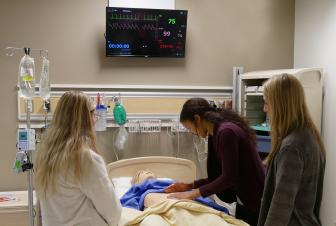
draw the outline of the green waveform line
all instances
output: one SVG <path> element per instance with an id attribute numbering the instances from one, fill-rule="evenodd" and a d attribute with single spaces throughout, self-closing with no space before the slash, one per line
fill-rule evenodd
<path id="1" fill-rule="evenodd" d="M 138 15 L 124 14 L 112 14 L 111 17 L 112 20 L 137 20 L 154 21 L 158 21 L 159 17 L 160 16 L 152 15 L 144 15 L 144 17 L 142 19 L 137 16 Z"/>

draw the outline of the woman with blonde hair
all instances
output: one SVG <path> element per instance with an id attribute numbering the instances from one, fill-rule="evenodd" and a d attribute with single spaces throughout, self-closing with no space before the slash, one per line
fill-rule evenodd
<path id="1" fill-rule="evenodd" d="M 50 126 L 47 130 L 37 154 L 35 182 L 37 194 L 40 199 L 43 225 L 48 226 L 62 225 L 62 226 L 85 225 L 100 226 L 113 225 L 117 225 L 119 221 L 121 213 L 121 205 L 115 194 L 113 185 L 108 176 L 105 164 L 103 158 L 98 154 L 98 150 L 96 146 L 94 126 L 95 120 L 95 108 L 89 97 L 83 93 L 78 91 L 68 91 L 60 99 L 58 103 Z"/>
<path id="2" fill-rule="evenodd" d="M 264 86 L 264 111 L 268 113 L 270 117 L 271 128 L 272 148 L 271 152 L 266 160 L 267 170 L 264 190 L 258 224 L 260 226 L 288 225 L 292 226 L 301 225 L 310 226 L 321 225 L 319 217 L 319 211 L 322 197 L 323 181 L 325 165 L 325 149 L 320 135 L 310 116 L 305 100 L 304 90 L 298 79 L 293 76 L 287 74 L 283 74 L 269 79 Z"/>

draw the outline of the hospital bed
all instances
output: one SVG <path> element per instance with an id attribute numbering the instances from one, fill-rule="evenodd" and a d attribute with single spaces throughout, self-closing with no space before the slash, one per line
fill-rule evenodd
<path id="1" fill-rule="evenodd" d="M 149 157 L 144 157 L 125 159 L 110 163 L 107 166 L 108 173 L 114 184 L 118 198 L 120 198 L 131 186 L 130 181 L 137 171 L 146 169 L 151 171 L 160 178 L 169 178 L 177 181 L 186 182 L 193 182 L 196 178 L 196 168 L 194 163 L 190 160 L 172 157 L 156 156 L 151 156 Z M 143 226 L 148 225 L 165 226 L 169 224 L 157 214 L 151 214 L 144 219 L 139 225 Z M 120 225 L 126 225 L 130 218 L 133 218 L 141 213 L 141 211 L 123 207 L 122 217 Z M 229 219 L 225 223 L 222 218 L 219 218 L 220 223 L 215 225 L 248 225 L 233 219 Z"/>
<path id="2" fill-rule="evenodd" d="M 142 170 L 148 169 L 160 177 L 169 178 L 180 181 L 189 182 L 193 182 L 196 178 L 196 168 L 194 163 L 190 160 L 172 157 L 156 156 L 152 156 L 150 157 L 141 157 L 137 158 L 125 159 L 110 163 L 107 167 L 108 173 L 111 178 L 126 177 L 130 177 L 134 176 L 137 171 Z"/>

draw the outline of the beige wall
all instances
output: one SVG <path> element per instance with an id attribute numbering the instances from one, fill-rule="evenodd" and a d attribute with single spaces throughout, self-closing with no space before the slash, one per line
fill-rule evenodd
<path id="1" fill-rule="evenodd" d="M 55 1 L 37 0 L 24 1 L 14 0 L 0 0 L 0 46 L 1 50 L 7 46 L 28 46 L 32 48 L 44 48 L 49 50 L 51 63 L 51 73 L 52 83 L 111 84 L 124 84 L 145 85 L 149 84 L 172 85 L 210 85 L 231 86 L 232 81 L 231 74 L 233 65 L 245 66 L 245 70 L 283 68 L 291 68 L 293 63 L 294 17 L 294 0 L 176 0 L 176 8 L 189 10 L 186 59 L 106 58 L 104 50 L 105 12 L 106 0 L 59 0 Z M 0 84 L 1 99 L 0 140 L 1 144 L 0 167 L 0 190 L 15 189 L 23 189 L 26 184 L 25 176 L 12 174 L 11 169 L 15 155 L 16 129 L 16 98 L 15 85 L 17 81 L 18 64 L 20 56 L 6 57 L 1 51 L 0 58 L 0 75 L 2 80 Z M 40 72 L 40 63 L 36 67 Z"/>

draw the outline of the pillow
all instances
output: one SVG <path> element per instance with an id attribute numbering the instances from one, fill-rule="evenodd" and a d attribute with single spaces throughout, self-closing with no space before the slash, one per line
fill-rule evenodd
<path id="1" fill-rule="evenodd" d="M 131 184 L 132 177 L 120 177 L 116 178 L 112 178 L 112 182 L 114 186 L 116 194 L 119 199 L 130 189 L 132 185 Z"/>

